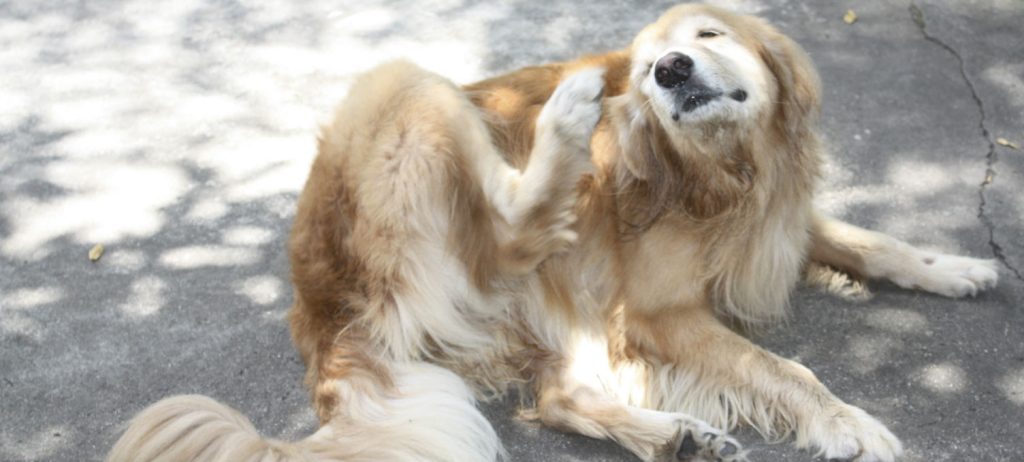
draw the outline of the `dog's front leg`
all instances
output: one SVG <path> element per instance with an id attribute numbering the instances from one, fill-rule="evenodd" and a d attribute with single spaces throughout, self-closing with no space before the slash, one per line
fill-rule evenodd
<path id="1" fill-rule="evenodd" d="M 669 461 L 696 462 L 700 461 L 735 462 L 746 461 L 745 453 L 738 442 L 721 431 L 700 420 L 679 412 L 662 412 L 623 404 L 611 396 L 593 387 L 574 380 L 565 368 L 551 367 L 541 373 L 537 383 L 536 417 L 548 426 L 600 439 L 612 439 L 645 461 Z"/>
<path id="2" fill-rule="evenodd" d="M 647 405 L 657 409 L 686 412 L 708 420 L 711 424 L 729 428 L 742 423 L 750 423 L 763 435 L 774 438 L 794 433 L 797 447 L 814 446 L 827 459 L 892 462 L 903 452 L 899 440 L 882 424 L 864 411 L 838 399 L 804 366 L 766 351 L 728 328 L 715 318 L 710 309 L 693 308 L 641 314 L 626 314 L 630 341 L 641 356 L 653 364 L 647 389 Z"/>
<path id="3" fill-rule="evenodd" d="M 954 298 L 975 294 L 979 291 L 995 287 L 998 277 L 995 260 L 985 260 L 931 252 L 919 249 L 887 235 L 863 229 L 816 213 L 813 223 L 810 256 L 812 261 L 828 265 L 861 277 L 889 280 L 902 288 L 923 290 Z"/>

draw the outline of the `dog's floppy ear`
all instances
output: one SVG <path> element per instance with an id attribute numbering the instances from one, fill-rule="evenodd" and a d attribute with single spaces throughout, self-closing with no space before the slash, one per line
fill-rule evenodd
<path id="1" fill-rule="evenodd" d="M 641 180 L 650 181 L 657 171 L 657 156 L 654 149 L 652 132 L 654 128 L 650 126 L 648 116 L 630 107 L 642 107 L 643 103 L 629 104 L 625 96 L 610 101 L 608 110 L 615 115 L 615 120 L 619 121 L 619 125 L 615 128 L 618 132 L 618 141 L 625 154 L 621 159 L 631 175 Z"/>
<path id="2" fill-rule="evenodd" d="M 818 116 L 820 104 L 820 80 L 811 60 L 799 45 L 762 20 L 755 18 L 749 18 L 757 23 L 753 25 L 760 40 L 759 54 L 777 82 L 778 92 L 777 97 L 776 120 L 782 124 L 781 128 L 791 137 L 805 133 L 805 130 L 812 130 Z"/>

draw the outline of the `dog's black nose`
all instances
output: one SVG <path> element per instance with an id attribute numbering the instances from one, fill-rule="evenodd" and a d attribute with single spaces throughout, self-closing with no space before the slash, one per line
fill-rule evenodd
<path id="1" fill-rule="evenodd" d="M 657 61 L 655 68 L 655 79 L 658 85 L 664 88 L 672 88 L 687 81 L 690 77 L 694 63 L 690 57 L 684 54 L 677 52 L 673 52 L 666 55 Z"/>

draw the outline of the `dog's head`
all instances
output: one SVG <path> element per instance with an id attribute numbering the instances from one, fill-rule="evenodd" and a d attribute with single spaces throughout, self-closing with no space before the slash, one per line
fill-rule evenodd
<path id="1" fill-rule="evenodd" d="M 820 96 L 818 77 L 808 58 L 799 46 L 762 20 L 705 5 L 676 6 L 639 34 L 632 46 L 628 91 L 611 109 L 618 114 L 620 140 L 625 152 L 622 158 L 627 168 L 620 172 L 620 190 L 632 193 L 633 201 L 624 200 L 625 213 L 635 217 L 630 220 L 646 228 L 668 210 L 679 210 L 694 218 L 709 218 L 730 210 L 761 183 L 760 191 L 771 190 L 784 171 L 800 171 L 812 178 L 817 167 L 817 139 L 814 131 Z M 797 188 L 810 190 L 811 178 Z"/>
<path id="2" fill-rule="evenodd" d="M 769 119 L 787 129 L 797 129 L 799 125 L 810 123 L 818 107 L 819 87 L 817 75 L 803 51 L 796 44 L 760 19 L 736 14 L 706 5 L 680 5 L 666 12 L 659 20 L 642 31 L 632 44 L 631 88 L 669 134 L 694 127 L 701 128 L 711 125 L 751 129 Z"/>

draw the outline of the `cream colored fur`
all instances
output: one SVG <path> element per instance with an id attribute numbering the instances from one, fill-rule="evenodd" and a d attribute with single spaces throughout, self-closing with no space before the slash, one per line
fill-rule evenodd
<path id="1" fill-rule="evenodd" d="M 350 384 L 338 384 L 347 404 L 333 419 L 305 440 L 293 443 L 262 439 L 249 421 L 239 413 L 207 397 L 194 395 L 184 395 L 165 399 L 144 410 L 129 423 L 129 428 L 111 451 L 107 460 L 112 462 L 157 461 L 262 461 L 351 461 L 372 462 L 388 460 L 417 461 L 461 460 L 492 460 L 504 452 L 490 424 L 475 407 L 472 394 L 462 380 L 447 370 L 424 363 L 394 364 L 397 385 L 394 396 L 365 394 L 353 389 Z"/>
<path id="2" fill-rule="evenodd" d="M 746 460 L 741 446 L 719 429 L 748 424 L 773 441 L 787 436 L 825 457 L 890 462 L 902 454 L 901 442 L 878 420 L 834 396 L 806 367 L 757 347 L 728 325 L 754 326 L 785 317 L 791 292 L 808 263 L 956 297 L 994 286 L 997 278 L 992 262 L 924 252 L 898 240 L 823 217 L 811 206 L 821 158 L 816 123 L 820 92 L 817 75 L 800 47 L 761 20 L 696 4 L 674 8 L 640 34 L 629 51 L 523 70 L 463 88 L 405 62 L 389 63 L 360 78 L 320 138 L 320 150 L 299 204 L 290 244 L 296 299 L 290 315 L 293 339 L 308 369 L 306 378 L 323 428 L 298 444 L 261 440 L 244 417 L 204 397 L 173 397 L 140 413 L 111 453 L 110 460 L 258 460 L 495 460 L 504 454 L 492 428 L 474 407 L 472 394 L 489 398 L 517 385 L 529 404 L 522 415 L 565 431 L 614 440 L 643 460 Z M 692 75 L 678 85 L 658 81 L 659 61 L 681 52 L 692 58 Z M 689 88 L 699 82 L 715 97 L 693 105 Z"/>

